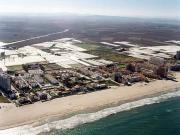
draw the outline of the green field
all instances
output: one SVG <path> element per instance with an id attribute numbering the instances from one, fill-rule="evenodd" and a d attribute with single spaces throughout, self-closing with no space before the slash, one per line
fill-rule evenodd
<path id="1" fill-rule="evenodd" d="M 139 61 L 139 59 L 125 55 L 120 54 L 113 52 L 111 51 L 113 50 L 107 49 L 102 48 L 104 49 L 99 49 L 90 51 L 87 53 L 91 53 L 90 54 L 98 56 L 104 59 L 109 60 L 114 62 L 125 63 L 130 62 Z"/>
<path id="2" fill-rule="evenodd" d="M 93 43 L 95 44 L 91 43 L 76 43 L 75 45 L 82 48 L 88 50 L 86 51 L 96 50 L 101 47 L 99 44 Z"/>
<path id="3" fill-rule="evenodd" d="M 10 103 L 5 97 L 1 96 L 0 97 L 0 103 Z"/>
<path id="4" fill-rule="evenodd" d="M 138 61 L 139 59 L 125 55 L 119 54 L 115 52 L 113 52 L 113 50 L 109 48 L 103 46 L 99 44 L 93 43 L 76 43 L 78 44 L 74 44 L 77 46 L 83 48 L 87 50 L 87 53 L 98 56 L 101 58 L 115 62 L 125 63 L 128 62 Z M 119 65 L 123 67 L 125 65 Z"/>
<path id="5" fill-rule="evenodd" d="M 18 65 L 14 66 L 10 66 L 6 67 L 8 68 L 8 71 L 18 71 L 23 69 L 22 65 Z"/>
<path id="6" fill-rule="evenodd" d="M 119 64 L 118 67 L 121 68 L 126 68 L 126 64 Z"/>

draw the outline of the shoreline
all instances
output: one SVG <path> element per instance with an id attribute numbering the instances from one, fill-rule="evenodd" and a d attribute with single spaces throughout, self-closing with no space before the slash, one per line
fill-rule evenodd
<path id="1" fill-rule="evenodd" d="M 137 83 L 130 87 L 126 86 L 108 89 L 107 90 L 99 91 L 82 95 L 75 95 L 56 99 L 42 103 L 39 102 L 34 104 L 20 107 L 16 107 L 4 109 L 0 110 L 0 130 L 12 128 L 30 124 L 34 127 L 44 124 L 48 122 L 65 119 L 73 116 L 78 114 L 96 112 L 106 108 L 118 106 L 122 104 L 137 100 L 156 96 L 171 92 L 176 91 L 177 88 L 180 88 L 180 73 L 177 73 L 176 77 L 178 82 L 176 82 L 165 80 L 158 80 L 148 83 L 150 84 L 145 85 L 145 83 Z"/>

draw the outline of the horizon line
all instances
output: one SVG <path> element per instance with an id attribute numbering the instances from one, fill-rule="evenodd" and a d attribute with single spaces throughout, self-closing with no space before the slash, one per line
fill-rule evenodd
<path id="1" fill-rule="evenodd" d="M 100 14 L 95 14 L 83 13 L 79 13 L 63 12 L 48 12 L 50 13 L 46 12 L 48 13 L 44 12 L 0 12 L 0 17 L 3 16 L 22 16 L 26 15 L 27 17 L 30 16 L 50 16 L 48 15 L 57 16 L 62 16 L 66 15 L 68 16 L 72 15 L 77 16 L 94 16 L 115 17 L 129 18 L 133 18 L 148 19 L 161 19 L 176 20 L 180 20 L 180 16 L 174 16 L 170 17 L 169 15 L 169 17 L 165 16 L 150 16 L 134 15 L 135 16 L 131 15 L 133 16 L 129 15 L 116 15 Z"/>

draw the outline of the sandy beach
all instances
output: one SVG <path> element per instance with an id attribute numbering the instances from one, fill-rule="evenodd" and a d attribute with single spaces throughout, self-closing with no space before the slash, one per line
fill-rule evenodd
<path id="1" fill-rule="evenodd" d="M 0 109 L 5 109 L 12 108 L 16 107 L 15 104 L 11 103 L 0 103 Z"/>
<path id="2" fill-rule="evenodd" d="M 97 111 L 107 107 L 108 106 L 116 106 L 120 104 L 120 103 L 124 103 L 146 97 L 151 97 L 154 95 L 171 92 L 173 90 L 180 87 L 180 73 L 176 73 L 177 81 L 179 82 L 175 82 L 166 80 L 158 80 L 147 84 L 143 83 L 138 83 L 132 86 L 128 87 L 129 86 L 115 87 L 107 90 L 99 91 L 82 95 L 77 95 L 61 98 L 46 102 L 42 103 L 40 102 L 30 105 L 19 107 L 12 107 L 1 109 L 0 110 L 0 129 L 10 128 L 27 124 L 35 124 L 33 125 L 40 123 L 37 121 L 41 121 L 41 123 L 51 120 L 56 117 L 64 119 L 62 118 L 66 117 L 74 115 L 73 114 Z"/>

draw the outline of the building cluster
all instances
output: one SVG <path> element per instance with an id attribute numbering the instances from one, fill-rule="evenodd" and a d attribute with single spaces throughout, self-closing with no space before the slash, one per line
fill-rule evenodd
<path id="1" fill-rule="evenodd" d="M 169 75 L 169 70 L 176 71 L 180 71 L 180 64 L 177 63 L 172 66 L 167 64 L 164 58 L 169 59 L 175 54 L 174 50 L 178 50 L 180 46 L 173 46 L 177 48 L 171 50 L 172 46 L 145 47 L 138 47 L 127 42 L 117 42 L 114 44 L 103 42 L 102 44 L 117 48 L 118 53 L 123 52 L 124 55 L 129 55 L 133 57 L 142 58 L 142 60 L 138 62 L 117 63 L 105 60 L 94 55 L 86 53 L 89 51 L 75 45 L 82 42 L 74 39 L 65 38 L 59 40 L 37 44 L 20 48 L 16 50 L 7 49 L 6 52 L 0 52 L 1 59 L 0 60 L 0 88 L 3 94 L 11 101 L 15 103 L 19 106 L 40 101 L 46 101 L 65 96 L 76 94 L 82 94 L 93 91 L 105 89 L 111 86 L 127 85 L 129 86 L 137 82 L 148 82 L 155 79 L 172 79 L 173 77 Z M 179 50 L 175 56 L 175 60 L 180 60 L 180 52 Z M 125 48 L 119 48 L 122 44 Z M 19 69 L 17 65 L 22 65 Z"/>
<path id="2" fill-rule="evenodd" d="M 86 76 L 99 80 L 104 79 L 109 79 L 114 82 L 121 84 L 130 85 L 137 82 L 141 82 L 143 81 L 148 82 L 154 79 L 166 79 L 170 77 L 169 74 L 169 68 L 166 63 L 164 59 L 160 58 L 153 58 L 146 62 L 145 61 L 130 63 L 126 63 L 123 69 L 121 66 L 120 68 L 118 63 L 110 64 L 105 66 L 91 67 L 90 67 L 79 69 L 79 72 L 86 74 Z"/>
<path id="3" fill-rule="evenodd" d="M 172 64 L 174 65 L 171 65 L 170 69 L 173 71 L 178 71 L 179 73 L 180 69 L 180 60 L 179 62 L 180 58 L 180 51 L 177 51 L 176 55 L 174 57 L 177 61 L 176 62 L 176 63 Z"/>
<path id="4" fill-rule="evenodd" d="M 8 98 L 19 106 L 33 103 L 39 101 L 44 101 L 51 100 L 55 98 L 76 94 L 83 94 L 89 92 L 105 89 L 111 86 L 127 85 L 129 86 L 137 82 L 148 82 L 155 79 L 164 79 L 169 77 L 169 68 L 167 65 L 165 60 L 161 58 L 156 58 L 152 57 L 149 61 L 143 61 L 131 63 L 114 63 L 105 65 L 70 68 L 64 68 L 56 64 L 45 62 L 38 63 L 34 63 L 22 65 L 22 69 L 16 71 L 12 74 L 5 73 L 1 71 L 0 74 L 0 87 Z M 125 66 L 119 66 L 123 64 Z"/>
<path id="5" fill-rule="evenodd" d="M 12 75 L 7 74 L 3 73 L 0 74 L 0 87 L 5 91 L 6 95 L 11 101 L 16 103 L 19 106 L 32 103 L 39 101 L 45 101 L 60 97 L 76 94 L 83 94 L 85 93 L 108 88 L 108 87 L 104 81 L 100 81 L 93 78 L 89 77 L 84 74 L 79 73 L 76 69 L 66 69 L 59 66 L 55 64 L 41 63 L 31 63 L 33 64 L 29 64 L 23 65 L 23 70 L 17 71 Z"/>
<path id="6" fill-rule="evenodd" d="M 175 57 L 177 60 L 180 60 L 180 51 L 177 51 Z"/>

